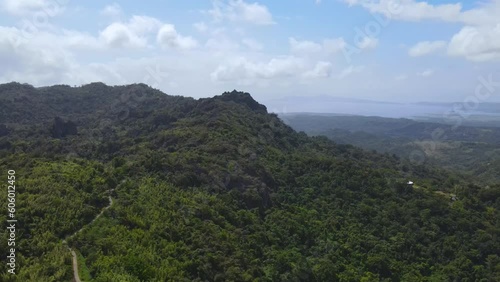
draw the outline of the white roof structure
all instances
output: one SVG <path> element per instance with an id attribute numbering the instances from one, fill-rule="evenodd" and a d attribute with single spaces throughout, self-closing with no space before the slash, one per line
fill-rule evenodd
<path id="1" fill-rule="evenodd" d="M 407 181 L 409 182 L 406 184 L 411 185 L 413 185 L 415 183 L 411 181 Z"/>

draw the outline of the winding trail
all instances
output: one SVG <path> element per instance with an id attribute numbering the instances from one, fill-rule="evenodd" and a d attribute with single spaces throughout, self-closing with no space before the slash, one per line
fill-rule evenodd
<path id="1" fill-rule="evenodd" d="M 78 264 L 77 257 L 76 253 L 70 248 L 68 249 L 70 250 L 72 257 L 72 263 L 73 269 L 74 281 L 77 282 L 81 282 L 81 280 L 79 276 Z"/>
<path id="2" fill-rule="evenodd" d="M 74 281 L 77 282 L 81 282 L 81 280 L 79 276 L 78 264 L 78 260 L 76 252 L 67 244 L 67 239 L 69 239 L 73 237 L 77 234 L 79 233 L 85 228 L 90 225 L 94 222 L 108 209 L 113 205 L 113 200 L 110 194 L 109 197 L 109 202 L 108 206 L 104 207 L 98 215 L 89 223 L 85 225 L 78 230 L 76 231 L 72 234 L 66 237 L 62 242 L 67 247 L 70 252 L 72 256 L 72 262 Z M 114 189 L 110 189 L 112 190 L 109 190 L 109 194 L 114 191 Z"/>

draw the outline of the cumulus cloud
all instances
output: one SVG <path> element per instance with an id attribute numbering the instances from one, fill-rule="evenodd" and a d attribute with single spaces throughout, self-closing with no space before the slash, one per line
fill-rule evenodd
<path id="1" fill-rule="evenodd" d="M 45 32 L 41 32 L 34 35 L 28 40 L 12 41 L 23 37 L 22 31 L 16 28 L 0 27 L 0 61 L 9 68 L 0 68 L 0 77 L 3 82 L 12 81 L 18 81 L 42 84 L 49 84 L 55 81 L 67 79 L 69 74 L 75 69 L 76 64 L 71 53 L 65 48 L 64 44 L 53 44 L 59 41 L 57 37 Z"/>
<path id="2" fill-rule="evenodd" d="M 377 13 L 382 14 L 388 18 L 409 21 L 419 21 L 429 19 L 436 19 L 450 21 L 455 21 L 460 15 L 462 7 L 460 3 L 454 4 L 431 5 L 426 2 L 420 2 L 413 0 L 401 0 L 397 1 L 391 0 L 342 0 L 350 5 L 358 5 L 363 7 L 373 13 Z"/>
<path id="3" fill-rule="evenodd" d="M 328 39 L 324 39 L 321 43 L 305 40 L 298 40 L 292 37 L 289 38 L 290 52 L 297 54 L 306 54 L 319 53 L 321 52 L 325 54 L 331 54 L 338 53 L 342 51 L 346 44 L 343 38 Z"/>
<path id="4" fill-rule="evenodd" d="M 458 22 L 467 25 L 493 25 L 498 23 L 498 17 L 500 10 L 500 1 L 496 0 L 491 0 L 487 2 L 479 2 L 474 9 L 464 10 L 461 3 L 449 4 L 441 4 L 433 5 L 423 1 L 409 0 L 342 0 L 349 5 L 358 5 L 368 10 L 373 13 L 377 13 L 382 14 L 391 19 L 407 21 L 415 21 L 432 20 L 448 22 Z"/>
<path id="5" fill-rule="evenodd" d="M 426 2 L 421 2 L 414 0 L 342 0 L 350 5 L 358 5 L 368 10 L 373 13 L 381 14 L 392 20 L 413 21 L 418 21 L 431 20 L 435 21 L 459 23 L 464 25 L 460 31 L 452 37 L 447 47 L 447 54 L 451 56 L 461 57 L 474 62 L 480 62 L 500 59 L 500 43 L 499 36 L 500 24 L 498 20 L 500 17 L 500 0 L 494 0 L 480 3 L 473 8 L 465 11 L 460 3 L 452 4 L 441 4 L 433 5 Z M 409 56 L 419 56 L 435 52 L 446 47 L 443 41 L 435 41 L 433 42 L 423 42 L 412 47 L 409 52 Z"/>
<path id="6" fill-rule="evenodd" d="M 126 24 L 120 23 L 113 23 L 105 28 L 100 34 L 100 38 L 104 41 L 106 45 L 113 47 L 145 47 L 147 44 L 147 40 L 141 37 L 132 31 L 130 29 Z"/>
<path id="7" fill-rule="evenodd" d="M 179 35 L 173 26 L 165 24 L 155 18 L 143 16 L 133 16 L 127 21 L 118 21 L 110 24 L 94 34 L 80 31 L 54 27 L 48 29 L 32 31 L 21 28 L 0 26 L 0 63 L 8 67 L 0 69 L 0 82 L 17 81 L 30 83 L 38 86 L 63 83 L 68 84 L 80 84 L 98 80 L 110 83 L 124 84 L 133 81 L 140 81 L 145 75 L 145 67 L 141 68 L 142 72 L 137 76 L 131 76 L 125 79 L 117 75 L 124 69 L 122 65 L 111 66 L 106 61 L 108 57 L 113 61 L 115 49 L 125 49 L 131 55 L 140 54 L 144 56 L 145 47 L 155 47 L 148 44 L 150 39 L 154 39 L 155 35 L 159 38 L 159 45 L 165 45 L 177 48 L 188 48 L 194 45 L 194 39 Z M 177 64 L 178 68 L 182 68 L 182 64 Z M 99 63 L 92 62 L 95 58 Z M 209 74 L 209 69 L 204 71 Z M 84 57 L 85 61 L 79 61 Z"/>
<path id="8" fill-rule="evenodd" d="M 132 16 L 132 17 L 129 22 L 128 25 L 133 32 L 140 34 L 142 34 L 155 31 L 162 25 L 161 21 L 155 18 L 146 16 Z"/>
<path id="9" fill-rule="evenodd" d="M 194 38 L 187 36 L 183 36 L 178 33 L 173 25 L 169 24 L 164 24 L 160 29 L 157 36 L 157 41 L 162 47 L 166 48 L 181 49 L 185 50 L 187 49 L 191 49 L 196 47 L 198 43 Z"/>
<path id="10" fill-rule="evenodd" d="M 108 46 L 115 48 L 139 48 L 146 47 L 148 42 L 147 37 L 148 33 L 155 31 L 161 25 L 160 21 L 154 18 L 145 16 L 133 16 L 127 23 L 119 22 L 115 22 L 109 25 L 103 30 L 100 33 L 100 39 Z"/>
<path id="11" fill-rule="evenodd" d="M 61 35 L 57 39 L 59 45 L 76 50 L 105 50 L 106 48 L 105 44 L 102 43 L 99 39 L 95 37 L 90 34 L 72 30 L 63 30 Z"/>
<path id="12" fill-rule="evenodd" d="M 368 49 L 373 49 L 377 47 L 378 45 L 378 40 L 377 38 L 369 37 L 364 37 L 357 47 L 363 50 Z"/>
<path id="13" fill-rule="evenodd" d="M 330 77 L 333 69 L 333 65 L 329 62 L 323 61 L 321 61 L 317 63 L 313 69 L 306 72 L 302 75 L 306 78 L 321 78 Z"/>
<path id="14" fill-rule="evenodd" d="M 44 32 L 38 29 L 32 32 L 25 30 L 19 30 L 11 40 L 14 45 L 18 45 L 22 41 L 29 41 L 34 38 L 38 37 L 42 34 L 57 41 L 57 45 L 82 50 L 105 50 L 111 48 L 135 48 L 137 49 L 147 47 L 149 38 L 156 34 L 164 24 L 155 18 L 144 16 L 133 16 L 127 21 L 116 21 L 106 26 L 103 30 L 99 31 L 97 36 L 87 33 L 71 30 L 61 29 L 52 33 Z M 190 38 L 181 36 L 175 33 L 176 36 L 174 41 L 178 41 L 180 47 L 184 47 L 192 43 Z M 13 36 L 11 32 L 9 36 Z"/>
<path id="15" fill-rule="evenodd" d="M 286 57 L 274 58 L 266 62 L 254 62 L 249 60 L 244 57 L 240 57 L 218 66 L 216 70 L 212 72 L 211 77 L 213 81 L 230 81 L 243 82 L 254 81 L 260 79 L 269 79 L 293 77 L 301 73 L 304 67 L 304 62 L 299 58 L 291 56 Z"/>
<path id="16" fill-rule="evenodd" d="M 500 18 L 500 0 L 491 0 L 493 1 L 478 6 L 475 8 L 461 13 L 460 19 L 465 25 L 461 30 L 452 37 L 448 45 L 447 53 L 451 56 L 459 56 L 475 62 L 481 62 L 500 59 L 500 24 L 498 19 Z"/>
<path id="17" fill-rule="evenodd" d="M 462 12 L 458 20 L 466 25 L 473 26 L 487 26 L 485 25 L 493 26 L 498 24 L 498 20 L 500 15 L 500 1 L 496 0 L 492 0 L 487 2 L 479 2 L 474 9 L 467 10 Z"/>
<path id="18" fill-rule="evenodd" d="M 438 51 L 445 48 L 447 44 L 445 41 L 432 41 L 434 42 L 427 41 L 423 41 L 425 42 L 420 42 L 413 46 L 409 49 L 408 54 L 413 57 L 423 56 L 426 55 L 437 52 Z"/>
<path id="19" fill-rule="evenodd" d="M 467 26 L 463 28 L 456 34 L 452 38 L 448 46 L 448 54 L 451 56 L 459 56 L 464 57 L 472 61 L 480 62 L 500 59 L 500 23 L 495 26 L 487 26 L 475 27 Z"/>
<path id="20" fill-rule="evenodd" d="M 58 14 L 64 10 L 64 7 L 68 1 L 66 0 L 57 0 L 59 1 L 49 0 L 3 0 L 0 6 L 4 11 L 10 14 L 17 16 L 26 16 L 31 15 L 35 17 L 41 17 L 45 16 L 52 17 Z"/>
<path id="21" fill-rule="evenodd" d="M 220 21 L 224 20 L 244 22 L 257 25 L 270 25 L 275 23 L 273 19 L 272 15 L 266 6 L 258 3 L 248 3 L 242 0 L 233 0 L 225 1 L 215 0 L 211 9 L 207 11 L 216 21 Z"/>
<path id="22" fill-rule="evenodd" d="M 292 37 L 290 38 L 289 39 L 289 45 L 290 43 L 291 52 L 296 53 L 310 53 L 319 52 L 323 49 L 323 45 L 310 41 L 299 41 Z"/>

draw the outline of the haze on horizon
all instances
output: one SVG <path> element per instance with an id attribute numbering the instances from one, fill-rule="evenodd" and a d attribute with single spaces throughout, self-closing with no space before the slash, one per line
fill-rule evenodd
<path id="1" fill-rule="evenodd" d="M 5 0 L 0 3 L 0 62 L 3 67 L 0 71 L 0 83 L 15 81 L 40 86 L 58 84 L 79 85 L 97 81 L 112 85 L 146 83 L 169 94 L 196 97 L 208 97 L 233 89 L 249 92 L 258 100 L 280 112 L 290 109 L 309 111 L 300 101 L 308 97 L 326 98 L 331 97 L 403 103 L 477 101 L 486 103 L 500 102 L 500 22 L 500 0 L 474 1 L 437 1 L 427 2 L 412 0 L 295 0 L 284 3 L 273 1 L 216 0 L 210 1 L 170 1 L 162 4 L 150 1 L 99 1 L 73 2 L 65 0 Z"/>

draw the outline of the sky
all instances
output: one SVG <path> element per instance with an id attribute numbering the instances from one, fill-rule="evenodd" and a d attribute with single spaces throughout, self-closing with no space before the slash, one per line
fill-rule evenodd
<path id="1" fill-rule="evenodd" d="M 59 84 L 79 85 L 100 81 L 110 85 L 145 83 L 168 94 L 196 97 L 209 97 L 235 89 L 251 93 L 258 101 L 300 100 L 304 97 L 336 97 L 393 102 L 500 102 L 500 0 L 465 1 L 369 0 L 293 0 L 281 1 L 213 0 L 122 1 L 16 0 L 0 0 L 0 83 L 15 81 L 40 86 Z"/>

